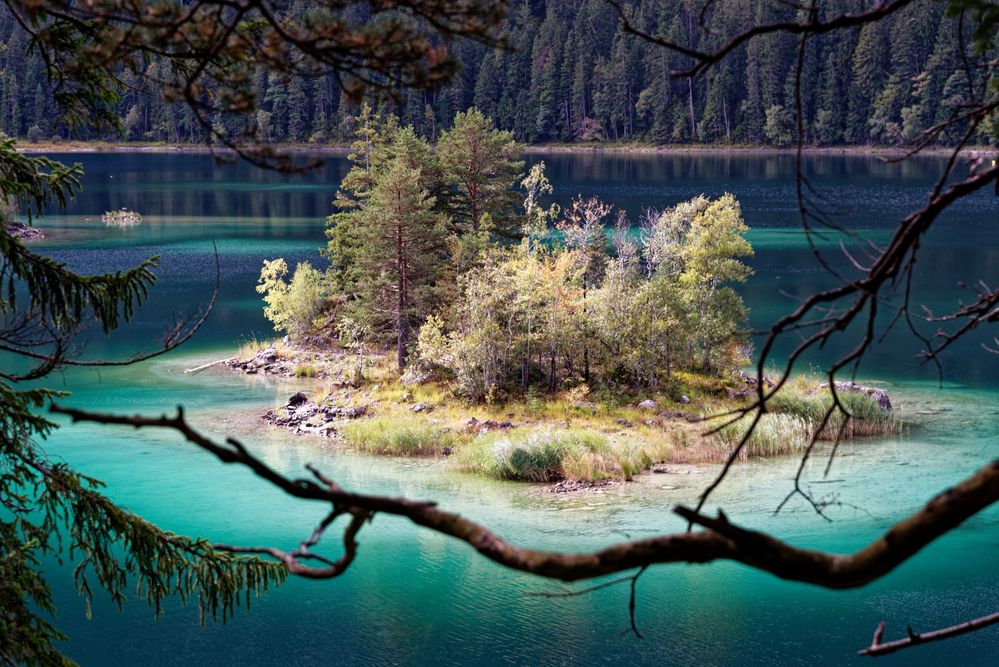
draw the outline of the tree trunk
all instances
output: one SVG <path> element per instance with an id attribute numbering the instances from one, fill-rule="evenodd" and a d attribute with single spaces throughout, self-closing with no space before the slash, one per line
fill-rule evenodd
<path id="1" fill-rule="evenodd" d="M 408 324 L 406 320 L 406 311 L 407 303 L 406 292 L 407 288 L 406 281 L 406 265 L 403 253 L 402 225 L 397 222 L 396 238 L 397 254 L 396 258 L 397 264 L 397 296 L 396 319 L 397 349 L 397 361 L 398 367 L 401 371 L 406 365 L 408 337 Z"/>
<path id="2" fill-rule="evenodd" d="M 550 392 L 554 392 L 557 385 L 556 375 L 557 371 L 557 356 L 555 348 L 553 346 L 550 350 L 550 364 L 549 381 L 548 383 Z"/>
<path id="3" fill-rule="evenodd" d="M 726 139 L 727 143 L 731 143 L 731 130 L 730 125 L 729 116 L 727 112 L 727 101 L 723 95 L 722 102 L 722 108 L 724 121 L 725 125 Z"/>
<path id="4" fill-rule="evenodd" d="M 522 357 L 521 371 L 522 375 L 522 388 L 526 391 L 528 387 L 529 383 L 530 356 L 531 352 L 530 347 L 531 325 L 529 319 L 527 329 L 527 337 L 526 348 L 523 356 Z"/>
<path id="5" fill-rule="evenodd" d="M 479 216 L 478 201 L 477 184 L 473 182 L 469 184 L 470 211 L 473 231 L 479 231 Z"/>
<path id="6" fill-rule="evenodd" d="M 687 77 L 688 89 L 688 102 L 691 125 L 691 133 L 692 143 L 698 140 L 696 124 L 696 119 L 694 103 L 693 86 L 693 77 Z M 688 46 L 690 46 L 692 37 L 693 27 L 693 14 L 688 12 Z"/>

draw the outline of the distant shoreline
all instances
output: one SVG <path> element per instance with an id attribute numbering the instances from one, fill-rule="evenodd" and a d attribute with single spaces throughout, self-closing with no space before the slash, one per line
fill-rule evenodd
<path id="1" fill-rule="evenodd" d="M 661 146 L 634 144 L 538 144 L 524 146 L 524 155 L 569 154 L 609 154 L 677 156 L 690 155 L 794 155 L 797 149 L 793 147 L 696 145 L 673 145 Z M 27 154 L 58 153 L 135 153 L 139 152 L 158 153 L 206 154 L 214 153 L 231 154 L 232 150 L 200 145 L 178 145 L 127 143 L 95 141 L 66 141 L 57 143 L 45 142 L 18 144 L 18 151 Z M 874 146 L 806 146 L 801 150 L 807 155 L 890 157 L 903 157 L 907 152 L 905 148 Z M 352 150 L 346 146 L 299 144 L 282 144 L 275 146 L 278 150 L 293 154 L 346 155 Z M 970 157 L 996 155 L 996 148 L 984 147 L 966 147 L 962 152 Z M 928 147 L 918 154 L 929 156 L 948 156 L 953 149 L 945 147 Z"/>

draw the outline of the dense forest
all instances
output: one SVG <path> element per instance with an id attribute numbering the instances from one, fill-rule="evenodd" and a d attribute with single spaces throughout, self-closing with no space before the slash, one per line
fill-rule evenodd
<path id="1" fill-rule="evenodd" d="M 456 113 L 475 106 L 521 142 L 636 141 L 660 144 L 721 143 L 782 145 L 792 142 L 796 125 L 795 106 L 796 37 L 784 33 L 755 38 L 698 78 L 670 77 L 670 72 L 690 68 L 692 60 L 625 32 L 614 7 L 605 0 L 525 0 L 516 4 L 506 23 L 511 50 L 493 49 L 468 41 L 452 45 L 463 69 L 452 85 L 433 91 L 402 91 L 394 100 L 380 102 L 383 109 L 431 140 L 451 124 Z M 881 22 L 809 38 L 801 64 L 803 127 L 807 144 L 894 144 L 915 140 L 925 129 L 946 118 L 966 100 L 976 72 L 961 55 L 962 34 L 958 20 L 945 17 L 943 1 L 921 0 Z M 261 70 L 258 83 L 260 105 L 254 121 L 264 139 L 276 142 L 348 143 L 359 108 L 345 97 L 333 76 L 291 78 Z M 643 31 L 703 52 L 717 48 L 726 38 L 754 24 L 796 18 L 793 5 L 765 0 L 727 0 L 713 4 L 703 17 L 699 1 L 639 0 L 625 3 L 632 24 Z M 47 83 L 44 62 L 4 8 L 0 24 L 0 129 L 10 135 L 36 140 L 68 136 L 70 130 L 60 124 Z M 144 79 L 124 71 L 118 108 L 127 140 L 202 143 L 207 135 L 188 108 L 170 104 Z M 856 8 L 853 0 L 820 2 L 821 14 L 830 16 Z M 289 17 L 302 17 L 314 11 L 306 1 L 290 2 Z M 235 135 L 247 129 L 244 120 L 215 119 Z M 152 58 L 145 73 L 154 81 L 164 64 Z M 961 128 L 953 125 L 939 140 L 953 143 Z M 83 138 L 98 138 L 82 130 Z"/>

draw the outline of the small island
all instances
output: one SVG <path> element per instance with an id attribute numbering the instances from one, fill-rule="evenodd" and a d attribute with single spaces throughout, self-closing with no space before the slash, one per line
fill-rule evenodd
<path id="1" fill-rule="evenodd" d="M 753 271 L 741 260 L 752 255 L 739 203 L 730 193 L 713 200 L 701 195 L 663 211 L 647 209 L 639 226 L 595 197 L 577 196 L 565 210 L 548 202 L 553 191 L 541 162 L 524 175 L 516 142 L 475 109 L 457 115 L 454 126 L 434 146 L 392 117 L 380 122 L 366 110 L 357 121 L 364 131 L 328 222 L 325 272 L 304 261 L 292 271 L 283 258 L 265 261 L 257 287 L 266 304 L 265 313 L 283 339 L 248 345 L 226 365 L 241 372 L 303 378 L 303 390 L 262 418 L 297 433 L 336 438 L 355 449 L 377 454 L 448 457 L 458 469 L 504 479 L 557 483 L 555 490 L 570 490 L 629 479 L 644 471 L 665 472 L 669 464 L 725 462 L 752 421 L 717 418 L 748 405 L 757 397 L 756 378 L 743 372 L 752 355 L 743 300 L 732 286 L 746 282 Z M 897 434 L 903 429 L 884 390 L 840 382 L 835 391 L 851 418 L 839 412 L 822 424 L 834 393 L 814 379 L 797 378 L 771 398 L 740 457 L 768 457 L 802 452 L 812 440 Z"/>

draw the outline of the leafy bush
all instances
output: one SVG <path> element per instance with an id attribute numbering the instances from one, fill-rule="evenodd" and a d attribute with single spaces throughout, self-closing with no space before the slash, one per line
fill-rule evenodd
<path id="1" fill-rule="evenodd" d="M 397 417 L 377 417 L 351 422 L 341 430 L 348 444 L 360 450 L 372 453 L 405 456 L 442 454 L 446 448 L 454 447 L 455 435 L 450 429 L 418 419 L 404 419 Z"/>
<path id="2" fill-rule="evenodd" d="M 745 454 L 751 456 L 772 456 L 796 453 L 804 450 L 832 404 L 832 397 L 827 389 L 806 390 L 802 387 L 786 386 L 767 402 L 769 412 L 762 417 L 750 439 Z M 838 394 L 842 404 L 851 415 L 844 429 L 845 417 L 840 410 L 835 411 L 819 435 L 820 440 L 834 440 L 841 431 L 844 438 L 897 435 L 902 429 L 902 422 L 892 412 L 882 410 L 876 399 L 862 392 L 840 390 Z M 722 429 L 718 436 L 726 446 L 733 447 L 740 441 L 750 420 L 746 418 Z"/>
<path id="3" fill-rule="evenodd" d="M 317 321 L 325 312 L 328 305 L 328 284 L 325 274 L 312 267 L 310 263 L 304 262 L 297 265 L 290 282 L 284 280 L 288 273 L 288 266 L 284 259 L 280 258 L 275 260 L 265 260 L 256 289 L 262 295 L 266 305 L 264 310 L 265 316 L 273 323 L 275 331 L 283 331 L 293 336 L 299 336 L 318 330 Z"/>
<path id="4" fill-rule="evenodd" d="M 737 369 L 745 363 L 742 326 L 747 314 L 740 296 L 728 285 L 744 282 L 752 271 L 740 259 L 752 255 L 739 205 L 731 194 L 714 200 L 701 197 L 664 212 L 651 214 L 640 244 L 630 239 L 623 223 L 614 236 L 615 253 L 610 254 L 602 222 L 610 208 L 595 200 L 575 201 L 568 218 L 559 223 L 555 247 L 525 241 L 519 247 L 487 253 L 480 264 L 459 276 L 460 300 L 445 311 L 447 319 L 430 317 L 421 329 L 417 346 L 418 360 L 455 384 L 456 393 L 476 403 L 492 393 L 523 391 L 542 378 L 549 393 L 582 381 L 651 386 L 667 385 L 674 371 L 699 368 L 715 373 Z"/>

